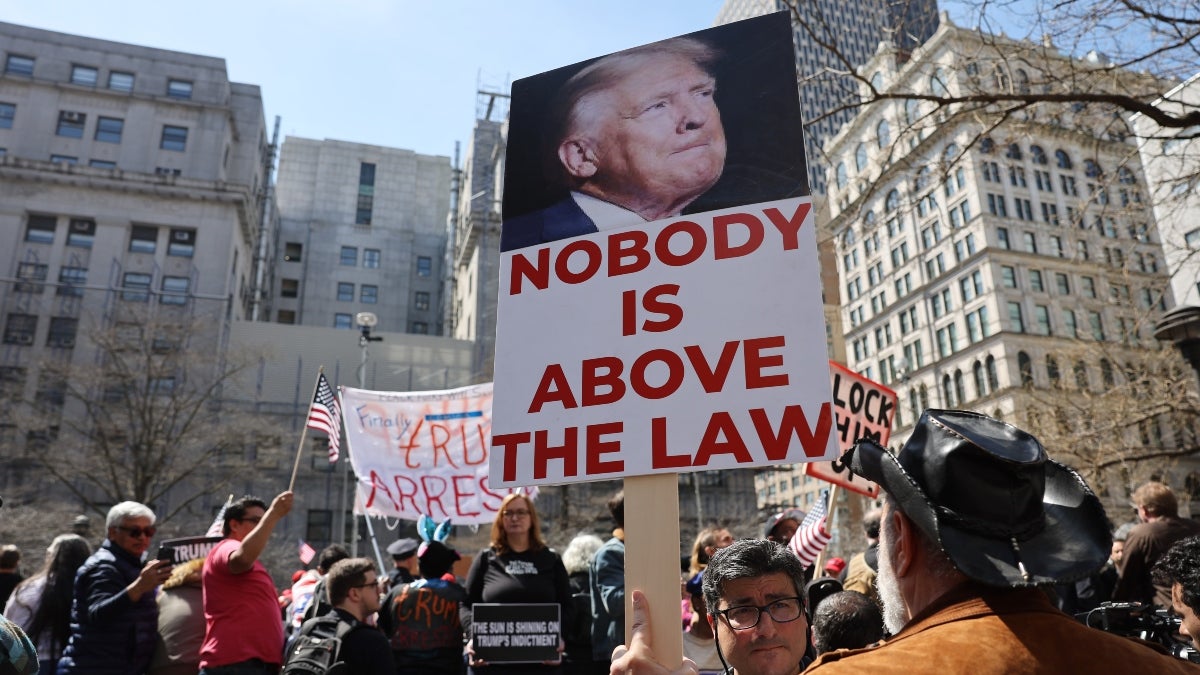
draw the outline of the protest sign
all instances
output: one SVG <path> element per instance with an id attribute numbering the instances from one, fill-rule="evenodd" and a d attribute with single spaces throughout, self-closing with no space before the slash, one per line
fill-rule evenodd
<path id="1" fill-rule="evenodd" d="M 218 536 L 200 536 L 196 537 L 188 537 L 163 540 L 160 545 L 160 549 L 169 549 L 172 555 L 171 564 L 181 564 L 197 558 L 206 558 L 208 554 L 224 537 Z"/>
<path id="2" fill-rule="evenodd" d="M 782 13 L 720 27 L 634 49 L 514 83 L 505 196 L 497 334 L 491 485 L 557 484 L 628 476 L 833 460 L 837 453 L 829 391 L 821 377 L 827 357 L 812 203 L 807 194 L 789 22 Z M 548 154 L 534 149 L 558 146 L 557 175 L 541 174 Z M 620 154 L 627 162 L 605 166 L 604 158 Z M 590 123 L 602 126 L 594 135 L 575 127 Z M 566 182 L 572 189 L 545 192 Z M 586 121 L 574 110 L 588 108 Z"/>
<path id="3" fill-rule="evenodd" d="M 355 514 L 415 520 L 423 514 L 439 521 L 450 517 L 455 524 L 491 524 L 503 498 L 514 490 L 493 488 L 488 479 L 492 394 L 490 383 L 449 390 L 418 392 L 379 392 L 342 387 L 342 410 L 352 466 L 358 481 Z"/>
<path id="4" fill-rule="evenodd" d="M 537 604 L 503 604 L 477 603 L 472 606 L 472 644 L 476 658 L 491 663 L 538 663 L 559 658 L 558 647 L 560 632 L 560 605 L 555 603 Z"/>
<path id="5" fill-rule="evenodd" d="M 858 439 L 869 438 L 884 446 L 888 443 L 898 398 L 897 394 L 889 388 L 850 370 L 838 362 L 829 361 L 833 399 L 837 422 L 836 432 L 841 453 L 849 450 Z M 878 495 L 878 485 L 851 473 L 838 460 L 806 465 L 807 474 L 844 487 L 852 491 L 873 497 Z"/>

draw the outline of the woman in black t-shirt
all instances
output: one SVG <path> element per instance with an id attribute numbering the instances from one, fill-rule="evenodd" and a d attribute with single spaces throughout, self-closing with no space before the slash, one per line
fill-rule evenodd
<path id="1" fill-rule="evenodd" d="M 568 623 L 573 610 L 567 573 L 559 555 L 546 546 L 541 536 L 540 521 L 532 502 L 520 493 L 506 496 L 493 523 L 490 547 L 480 552 L 473 562 L 466 580 L 467 601 L 462 604 L 461 619 L 466 634 L 472 635 L 472 606 L 476 603 L 558 603 L 560 607 L 560 625 Z M 529 672 L 558 673 L 564 642 L 559 637 L 559 659 L 538 664 L 490 664 L 475 658 L 472 641 L 467 644 L 467 656 L 470 673 Z"/>

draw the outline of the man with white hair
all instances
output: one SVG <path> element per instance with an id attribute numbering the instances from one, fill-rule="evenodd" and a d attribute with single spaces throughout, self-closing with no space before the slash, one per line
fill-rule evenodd
<path id="1" fill-rule="evenodd" d="M 120 675 L 145 672 L 153 656 L 156 643 L 158 610 L 153 591 L 168 578 L 172 568 L 170 562 L 151 559 L 143 565 L 142 560 L 156 532 L 154 511 L 142 504 L 126 500 L 112 507 L 106 517 L 107 537 L 100 547 L 81 567 L 76 576 L 71 614 L 71 636 L 58 666 L 58 672 L 64 674 L 80 673 Z"/>
<path id="2" fill-rule="evenodd" d="M 502 252 L 562 239 L 675 216 L 712 187 L 723 173 L 727 143 L 715 99 L 716 82 L 710 71 L 717 55 L 713 48 L 695 38 L 674 38 L 605 56 L 581 70 L 563 85 L 553 105 L 547 135 L 547 165 L 570 193 L 568 197 L 544 210 L 506 219 L 501 232 Z"/>

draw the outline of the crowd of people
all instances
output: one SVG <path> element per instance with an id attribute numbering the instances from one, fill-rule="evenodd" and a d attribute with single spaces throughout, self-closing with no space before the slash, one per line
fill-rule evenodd
<path id="1" fill-rule="evenodd" d="M 452 572 L 460 555 L 445 543 L 449 523 L 436 536 L 399 540 L 389 547 L 394 569 L 384 570 L 334 544 L 321 552 L 315 571 L 298 573 L 284 603 L 260 558 L 277 523 L 291 510 L 294 495 L 285 491 L 269 502 L 246 496 L 224 509 L 221 540 L 206 557 L 175 565 L 146 555 L 156 532 L 156 514 L 146 505 L 123 501 L 108 512 L 105 539 L 95 551 L 82 535 L 55 536 L 37 573 L 22 577 L 16 547 L 0 547 L 0 562 L 12 579 L 0 623 L 0 673 L 59 673 L 254 675 L 279 673 L 289 655 L 336 634 L 345 672 L 386 675 L 514 673 L 700 675 L 782 675 L 901 671 L 1007 673 L 1126 671 L 1166 673 L 1200 672 L 1182 652 L 1097 629 L 1093 614 L 1143 608 L 1184 639 L 1200 644 L 1200 523 L 1180 516 L 1175 494 L 1163 483 L 1149 482 L 1132 493 L 1139 523 L 1113 532 L 1097 497 L 1075 471 L 1053 461 L 1035 438 L 1004 422 L 964 411 L 927 410 L 897 454 L 864 439 L 842 458 L 851 470 L 881 485 L 882 506 L 863 519 L 869 547 L 846 562 L 836 557 L 814 571 L 787 546 L 805 515 L 793 510 L 772 516 L 754 538 L 738 539 L 724 526 L 701 530 L 681 568 L 681 624 L 685 661 L 680 665 L 659 662 L 648 638 L 646 594 L 632 589 L 633 615 L 625 617 L 624 493 L 616 493 L 607 504 L 615 528 L 607 541 L 583 532 L 560 555 L 546 544 L 535 502 L 520 492 L 505 497 L 491 527 L 489 546 L 477 553 L 463 579 Z M 499 604 L 557 606 L 558 646 L 537 663 L 490 662 L 476 651 L 474 606 Z M 634 637 L 624 642 L 627 621 Z"/>

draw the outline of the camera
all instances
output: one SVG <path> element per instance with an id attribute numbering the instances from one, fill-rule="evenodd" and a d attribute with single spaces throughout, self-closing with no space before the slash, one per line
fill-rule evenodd
<path id="1" fill-rule="evenodd" d="M 159 560 L 174 563 L 175 557 L 175 548 L 171 546 L 161 545 L 158 550 L 156 557 Z"/>
<path id="2" fill-rule="evenodd" d="M 1075 618 L 1087 626 L 1125 637 L 1136 637 L 1162 646 L 1175 656 L 1196 663 L 1200 663 L 1200 656 L 1191 643 L 1176 639 L 1182 622 L 1181 618 L 1164 609 L 1154 609 L 1150 604 L 1105 602 L 1091 611 L 1075 615 Z"/>

